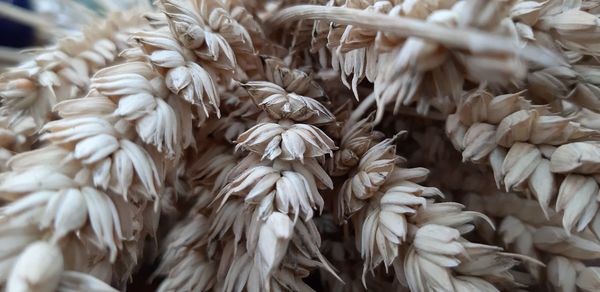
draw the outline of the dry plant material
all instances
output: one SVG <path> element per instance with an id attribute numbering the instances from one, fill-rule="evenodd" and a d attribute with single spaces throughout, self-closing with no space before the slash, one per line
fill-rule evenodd
<path id="1" fill-rule="evenodd" d="M 95 17 L 79 34 L 64 36 L 52 47 L 32 50 L 29 60 L 0 74 L 0 221 L 0 285 L 7 291 L 125 291 L 130 283 L 152 282 L 157 291 L 599 291 L 600 287 L 600 185 L 599 19 L 600 5 L 597 1 L 404 0 L 256 1 L 224 0 L 157 0 L 152 7 L 143 1 L 126 11 L 105 0 L 106 17 Z"/>

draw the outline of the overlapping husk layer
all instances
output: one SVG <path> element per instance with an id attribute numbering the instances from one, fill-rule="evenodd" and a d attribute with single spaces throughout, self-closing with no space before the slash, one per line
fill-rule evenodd
<path id="1" fill-rule="evenodd" d="M 600 2 L 592 0 L 517 1 L 513 0 L 339 0 L 321 1 L 157 0 L 152 7 L 141 3 L 128 10 L 110 10 L 90 21 L 88 28 L 47 48 L 34 50 L 30 60 L 0 74 L 0 243 L 0 286 L 7 291 L 124 291 L 131 282 L 146 282 L 161 291 L 600 291 L 600 49 Z"/>

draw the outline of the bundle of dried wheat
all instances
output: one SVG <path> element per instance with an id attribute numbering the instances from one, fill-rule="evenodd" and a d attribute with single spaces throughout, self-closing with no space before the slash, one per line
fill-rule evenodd
<path id="1" fill-rule="evenodd" d="M 32 59 L 0 75 L 0 198 L 0 241 L 6 244 L 0 252 L 0 286 L 9 291 L 113 291 L 117 289 L 172 291 L 492 291 L 596 291 L 600 289 L 600 118 L 599 44 L 600 30 L 600 1 L 403 0 L 257 1 L 223 0 L 157 0 L 152 8 L 142 1 L 131 10 L 109 12 L 79 35 L 61 38 L 55 46 L 33 51 Z"/>

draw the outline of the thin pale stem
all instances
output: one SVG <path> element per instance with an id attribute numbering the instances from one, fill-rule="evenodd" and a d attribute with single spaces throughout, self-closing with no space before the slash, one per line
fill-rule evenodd
<path id="1" fill-rule="evenodd" d="M 359 103 L 357 107 L 352 113 L 348 121 L 349 125 L 357 122 L 366 115 L 367 110 L 374 104 L 376 100 L 376 96 L 375 92 L 373 92 L 369 95 Z"/>
<path id="2" fill-rule="evenodd" d="M 41 31 L 52 34 L 52 35 L 61 36 L 66 34 L 64 30 L 58 27 L 50 21 L 30 11 L 14 5 L 4 2 L 0 2 L 0 16 L 10 19 L 17 22 L 31 26 Z"/>
<path id="3" fill-rule="evenodd" d="M 341 7 L 328 7 L 316 5 L 299 5 L 284 9 L 279 12 L 269 19 L 270 27 L 278 27 L 290 22 L 304 19 L 321 20 L 326 20 L 340 24 L 353 25 L 406 37 L 418 37 L 437 42 L 449 47 L 465 49 L 475 53 L 488 53 L 493 54 L 498 53 L 502 54 L 507 53 L 514 54 L 525 59 L 548 66 L 560 65 L 565 62 L 560 55 L 541 47 L 529 45 L 521 49 L 515 45 L 513 39 L 468 28 L 458 28 L 446 27 L 431 23 L 399 16 L 392 16 L 384 14 L 379 14 L 361 10 Z"/>
<path id="4" fill-rule="evenodd" d="M 23 61 L 28 58 L 27 57 L 27 56 L 23 54 L 20 50 L 9 47 L 0 46 L 0 62 L 17 63 Z"/>

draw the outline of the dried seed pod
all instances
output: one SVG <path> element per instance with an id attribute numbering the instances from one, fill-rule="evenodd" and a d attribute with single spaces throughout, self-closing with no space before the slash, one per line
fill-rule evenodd
<path id="1" fill-rule="evenodd" d="M 277 123 L 261 123 L 251 128 L 239 136 L 236 148 L 241 148 L 249 150 L 260 155 L 264 158 L 271 160 L 279 159 L 286 160 L 298 160 L 302 161 L 306 158 L 320 157 L 327 154 L 332 155 L 332 150 L 336 149 L 334 142 L 321 130 L 315 126 L 302 124 L 294 124 L 287 120 L 282 120 Z"/>
<path id="2" fill-rule="evenodd" d="M 397 159 L 395 152 L 396 148 L 393 144 L 394 139 L 387 139 L 371 147 L 363 155 L 355 169 L 355 173 L 348 178 L 341 187 L 341 193 L 339 197 L 340 211 L 339 215 L 340 219 L 351 215 L 360 209 L 367 203 L 368 199 L 375 195 L 378 190 L 385 182 L 394 169 Z"/>
<path id="3" fill-rule="evenodd" d="M 497 247 L 469 243 L 461 241 L 459 232 L 451 228 L 431 224 L 420 228 L 416 235 L 420 243 L 421 249 L 415 245 L 411 246 L 404 262 L 404 269 L 406 273 L 406 279 L 411 290 L 416 291 L 424 289 L 442 289 L 448 285 L 456 284 L 460 287 L 471 287 L 486 290 L 495 290 L 494 286 L 484 278 L 486 274 L 492 275 L 498 270 L 508 270 L 518 262 L 508 255 L 500 253 Z M 507 280 L 514 281 L 511 276 L 507 276 Z"/>
<path id="4" fill-rule="evenodd" d="M 460 236 L 458 230 L 446 227 L 430 224 L 419 228 L 415 236 L 415 239 L 413 244 L 417 253 L 421 256 L 427 259 L 437 266 L 448 267 L 457 267 L 461 262 L 455 257 L 461 254 L 465 254 L 467 252 L 464 248 L 457 240 Z"/>
<path id="5" fill-rule="evenodd" d="M 247 253 L 232 259 L 237 270 L 250 276 L 235 280 L 230 277 L 238 277 L 231 270 L 226 272 L 225 281 L 228 289 L 247 286 L 250 291 L 272 288 L 281 284 L 297 286 L 299 280 L 307 275 L 293 276 L 288 275 L 286 259 L 310 263 L 316 258 L 323 267 L 335 274 L 319 250 L 320 236 L 312 221 L 314 209 L 323 210 L 324 202 L 318 189 L 324 187 L 332 188 L 334 183 L 317 161 L 336 148 L 332 139 L 316 126 L 301 122 L 330 122 L 333 116 L 324 106 L 313 99 L 288 90 L 296 90 L 311 93 L 312 80 L 299 71 L 287 69 L 273 59 L 270 64 L 273 71 L 268 78 L 275 83 L 263 81 L 253 81 L 245 85 L 252 97 L 266 113 L 276 120 L 260 117 L 256 125 L 240 135 L 237 139 L 236 149 L 244 149 L 252 152 L 228 173 L 228 182 L 220 191 L 216 198 L 223 201 L 215 211 L 209 240 L 225 238 L 226 233 L 232 232 L 235 238 L 235 246 L 245 241 Z M 236 213 L 243 212 L 243 216 L 231 217 Z M 242 202 L 234 197 L 244 197 Z M 297 221 L 300 216 L 304 221 Z M 270 92 L 269 88 L 277 89 Z"/>
<path id="6" fill-rule="evenodd" d="M 268 113 L 275 120 L 288 119 L 298 122 L 302 122 L 310 124 L 324 124 L 333 122 L 335 118 L 326 107 L 312 98 L 300 95 L 293 92 L 288 92 L 284 89 L 273 83 L 261 81 L 252 81 L 244 84 L 250 95 L 260 107 Z"/>
<path id="7" fill-rule="evenodd" d="M 551 171 L 558 173 L 568 173 L 572 172 L 586 174 L 592 174 L 597 173 L 600 171 L 598 159 L 600 151 L 600 146 L 594 143 L 578 142 L 580 143 L 571 143 L 563 145 L 557 148 L 552 155 L 551 160 Z"/>
<path id="8" fill-rule="evenodd" d="M 338 150 L 334 151 L 333 157 L 328 166 L 328 172 L 333 176 L 340 176 L 347 173 L 352 168 L 359 164 L 360 161 L 363 156 L 371 146 L 375 139 L 376 134 L 373 131 L 373 125 L 369 118 L 360 121 L 354 124 L 345 124 L 343 128 Z"/>
<path id="9" fill-rule="evenodd" d="M 469 128 L 464 137 L 462 142 L 464 146 L 463 153 L 463 161 L 471 161 L 478 162 L 485 161 L 485 159 L 497 146 L 495 135 L 496 135 L 496 127 L 492 125 L 484 123 L 477 123 Z"/>
<path id="10" fill-rule="evenodd" d="M 599 188 L 595 180 L 589 177 L 569 174 L 561 184 L 556 204 L 556 212 L 564 210 L 563 223 L 566 231 L 569 232 L 577 221 L 577 231 L 582 231 L 592 219 L 598 209 L 598 205 L 596 202 Z"/>
<path id="11" fill-rule="evenodd" d="M 528 189 L 534 194 L 547 218 L 549 216 L 548 207 L 550 203 L 555 196 L 557 192 L 556 181 L 555 177 L 551 171 L 551 163 L 546 159 L 542 159 L 537 166 L 531 175 L 530 179 L 528 181 Z"/>
<path id="12" fill-rule="evenodd" d="M 565 230 L 558 227 L 552 227 L 549 226 L 538 229 L 534 234 L 534 243 L 536 247 L 542 250 L 566 256 L 575 259 L 585 259 L 598 258 L 600 255 L 600 244 L 597 243 L 593 235 L 585 233 L 576 235 L 574 234 L 569 235 Z"/>
<path id="13" fill-rule="evenodd" d="M 159 255 L 160 290 L 310 291 L 312 283 L 303 279 L 322 269 L 323 290 L 407 290 L 511 291 L 534 285 L 551 286 L 558 290 L 595 290 L 598 271 L 587 260 L 599 257 L 600 214 L 598 210 L 597 124 L 598 100 L 598 6 L 592 1 L 545 1 L 427 0 L 413 1 L 319 0 L 305 7 L 296 0 L 263 3 L 235 0 L 159 0 L 155 11 L 116 12 L 110 1 L 100 1 L 109 17 L 101 27 L 84 30 L 81 38 L 62 39 L 56 47 L 37 51 L 32 60 L 0 76 L 0 162 L 7 161 L 0 176 L 0 197 L 6 202 L 0 210 L 0 241 L 7 243 L 0 253 L 0 285 L 10 290 L 86 290 L 115 291 L 107 283 L 123 287 L 136 269 Z M 50 255 L 60 253 L 46 270 L 25 270 L 22 261 L 30 261 L 30 247 L 46 239 Z M 449 152 L 439 132 L 440 121 L 446 121 L 446 133 L 464 158 Z M 478 228 L 480 233 L 472 238 L 491 244 L 498 237 L 514 255 L 496 246 L 467 241 L 464 235 Z M 492 173 L 498 188 L 536 198 L 538 202 L 489 189 Z M 500 221 L 499 237 L 480 223 Z M 407 129 L 412 133 L 405 139 L 384 137 Z M 531 276 L 512 268 L 522 261 Z M 467 162 L 490 163 L 491 172 Z M 394 280 L 377 267 L 394 268 Z M 157 240 L 156 250 L 143 244 L 151 238 Z M 363 115 L 376 107 L 378 113 L 361 121 Z M 446 202 L 435 201 L 444 194 L 439 189 L 448 189 Z M 538 259 L 549 261 L 545 272 Z M 465 210 L 464 201 L 475 210 Z M 390 112 L 403 114 L 392 118 Z"/>
<path id="14" fill-rule="evenodd" d="M 13 291 L 37 291 L 46 292 L 55 291 L 59 285 L 60 277 L 64 267 L 62 251 L 57 246 L 41 241 L 30 244 L 23 252 L 16 261 L 9 276 L 6 289 Z"/>
<path id="15" fill-rule="evenodd" d="M 504 177 L 504 184 L 507 191 L 511 189 L 515 186 L 519 186 L 525 182 L 534 171 L 542 159 L 541 156 L 541 152 L 534 145 L 526 143 L 516 143 L 510 148 L 502 165 L 502 177 Z"/>
<path id="16" fill-rule="evenodd" d="M 208 70 L 196 63 L 192 55 L 176 41 L 166 27 L 161 30 L 136 33 L 135 38 L 140 44 L 154 66 L 159 68 L 164 77 L 164 81 L 166 86 L 172 93 L 177 95 L 191 104 L 200 106 L 207 117 L 209 114 L 208 105 L 220 116 L 219 106 L 220 101 L 216 87 L 213 80 L 214 78 Z"/>
<path id="17" fill-rule="evenodd" d="M 549 262 L 548 269 L 548 275 L 550 283 L 557 289 L 571 290 L 572 291 L 576 289 L 576 269 L 577 269 L 576 265 L 581 263 L 562 257 L 555 257 Z"/>
<path id="18" fill-rule="evenodd" d="M 254 258 L 255 262 L 260 268 L 260 274 L 263 281 L 268 281 L 272 273 L 274 273 L 278 266 L 281 262 L 286 252 L 288 244 L 293 234 L 293 223 L 289 218 L 289 217 L 280 213 L 274 212 L 267 219 L 261 228 L 258 241 L 258 256 Z"/>
<path id="19" fill-rule="evenodd" d="M 414 194 L 402 192 L 401 190 L 391 190 L 385 194 L 381 194 L 375 199 L 379 199 L 380 205 L 366 209 L 361 216 L 364 220 L 359 230 L 361 235 L 361 254 L 365 261 L 365 265 L 363 275 L 367 270 L 372 270 L 383 261 L 385 266 L 389 266 L 395 259 L 398 255 L 398 247 L 406 238 L 408 231 L 408 227 L 405 214 L 414 214 L 416 206 L 426 204 L 425 198 L 420 197 L 418 193 Z"/>
<path id="20" fill-rule="evenodd" d="M 577 287 L 585 291 L 593 291 L 599 288 L 600 282 L 600 276 L 599 272 L 600 272 L 598 267 L 586 267 L 579 271 L 576 282 Z"/>
<path id="21" fill-rule="evenodd" d="M 469 126 L 464 136 L 454 130 L 447 130 L 447 134 L 451 136 L 462 151 L 464 159 L 476 162 L 490 162 L 498 188 L 504 186 L 505 190 L 529 191 L 536 196 L 545 214 L 548 215 L 548 208 L 557 192 L 555 183 L 559 180 L 555 173 L 581 173 L 586 174 L 594 172 L 592 154 L 595 149 L 594 142 L 568 142 L 596 135 L 595 131 L 584 128 L 568 119 L 555 115 L 551 115 L 542 107 L 533 107 L 517 95 L 508 95 L 491 99 L 487 94 L 467 94 L 457 113 L 448 120 L 447 129 L 465 127 L 465 123 Z M 563 180 L 560 186 L 563 196 L 559 196 L 556 203 L 557 211 L 565 209 L 564 226 L 568 232 L 581 217 L 577 230 L 585 228 L 590 222 L 599 207 L 588 191 L 583 201 L 566 199 L 571 179 Z M 489 112 L 501 112 L 496 119 L 499 123 L 497 127 L 479 121 L 489 121 Z M 597 188 L 597 183 L 590 177 L 590 188 Z M 499 110 L 501 108 L 516 110 L 512 113 Z M 493 106 L 505 104 L 497 110 L 491 111 Z M 547 144 L 562 145 L 556 149 Z M 495 140 L 490 139 L 495 134 Z M 502 148 L 508 148 L 508 152 Z"/>
<path id="22" fill-rule="evenodd" d="M 535 249 L 533 241 L 533 234 L 535 231 L 535 227 L 529 225 L 515 217 L 509 215 L 504 218 L 499 228 L 499 232 L 502 236 L 502 240 L 507 245 L 512 245 L 514 251 L 538 260 L 540 259 L 540 252 Z M 537 281 L 541 278 L 541 272 L 542 268 L 537 264 L 533 262 L 527 262 L 526 265 L 528 272 L 534 276 Z"/>
<path id="23" fill-rule="evenodd" d="M 101 68 L 120 62 L 118 55 L 120 51 L 128 46 L 123 34 L 134 28 L 140 29 L 146 26 L 144 20 L 137 16 L 135 10 L 120 13 L 110 12 L 106 19 L 96 18 L 90 22 L 79 37 L 71 36 L 61 39 L 56 46 L 37 50 L 33 61 L 24 63 L 19 67 L 0 75 L 0 95 L 3 101 L 2 115 L 14 119 L 23 115 L 32 117 L 38 128 L 48 121 L 53 107 L 57 102 L 79 97 L 87 93 L 91 76 Z"/>

